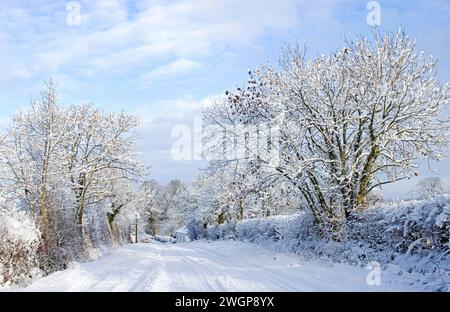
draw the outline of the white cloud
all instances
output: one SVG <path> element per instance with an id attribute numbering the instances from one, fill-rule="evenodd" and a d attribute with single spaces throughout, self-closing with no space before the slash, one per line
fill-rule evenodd
<path id="1" fill-rule="evenodd" d="M 361 15 L 361 23 L 365 25 L 366 6 L 353 0 L 320 0 L 315 1 L 297 0 L 266 1 L 260 0 L 170 0 L 131 1 L 127 0 L 78 0 L 81 4 L 82 24 L 77 27 L 69 27 L 66 22 L 67 13 L 65 5 L 68 1 L 53 1 L 1 0 L 0 5 L 0 45 L 2 49 L 0 61 L 0 98 L 4 107 L 16 105 L 31 94 L 38 94 L 43 79 L 53 77 L 77 99 L 88 98 L 98 105 L 110 108 L 126 104 L 132 108 L 143 102 L 150 103 L 137 110 L 137 114 L 145 120 L 142 130 L 142 149 L 152 165 L 160 170 L 172 170 L 172 177 L 183 175 L 175 172 L 176 165 L 167 160 L 167 152 L 170 148 L 170 131 L 173 124 L 190 123 L 204 105 L 211 103 L 215 97 L 203 97 L 228 87 L 242 77 L 239 70 L 243 73 L 255 55 L 255 62 L 262 61 L 270 53 L 271 45 L 280 46 L 284 40 L 296 39 L 312 41 L 325 49 L 331 48 L 330 40 L 346 33 L 341 23 L 345 23 L 353 29 L 360 24 L 347 17 L 345 21 L 337 17 L 342 13 Z M 426 11 L 430 17 L 436 12 L 448 12 L 448 5 L 441 1 L 433 1 L 412 12 L 401 10 L 389 20 L 396 22 L 406 15 L 417 24 L 415 12 Z M 435 30 L 423 37 L 430 41 L 429 47 L 439 45 L 442 59 L 446 60 L 448 30 L 444 27 L 440 31 Z M 138 88 L 155 82 L 164 81 L 172 84 L 168 89 L 155 87 L 149 92 Z M 384 21 L 388 20 L 390 11 L 386 3 Z M 173 83 L 180 77 L 184 85 Z M 175 100 L 157 101 L 153 99 L 166 99 L 171 97 Z M 446 73 L 447 61 L 441 68 Z M 191 75 L 197 71 L 205 75 Z M 423 24 L 430 22 L 425 18 Z"/>
<path id="2" fill-rule="evenodd" d="M 150 127 L 162 121 L 167 124 L 173 125 L 178 124 L 185 123 L 189 124 L 193 122 L 194 118 L 201 116 L 202 109 L 209 106 L 216 101 L 220 99 L 221 95 L 215 94 L 211 94 L 211 95 L 203 97 L 199 99 L 189 95 L 179 98 L 157 101 L 141 105 L 133 111 L 135 115 L 140 117 L 143 123 L 143 127 Z"/>
<path id="3" fill-rule="evenodd" d="M 138 130 L 139 139 L 138 144 L 139 150 L 146 152 L 141 155 L 142 162 L 152 165 L 151 173 L 152 177 L 163 182 L 167 182 L 171 179 L 177 177 L 187 182 L 198 172 L 198 169 L 205 166 L 206 162 L 197 160 L 187 161 L 179 161 L 172 159 L 170 152 L 173 144 L 176 139 L 171 136 L 172 130 L 175 126 L 184 125 L 191 129 L 193 135 L 194 120 L 201 118 L 201 108 L 208 105 L 219 97 L 215 95 L 211 95 L 197 100 L 193 97 L 187 97 L 143 105 L 134 112 L 142 121 L 142 125 Z"/>
<path id="4" fill-rule="evenodd" d="M 21 67 L 14 67 L 10 72 L 11 77 L 13 80 L 18 79 L 24 79 L 29 78 L 33 75 L 32 74 L 30 71 L 25 68 Z"/>
<path id="5" fill-rule="evenodd" d="M 63 69 L 92 74 L 107 70 L 115 70 L 124 71 L 147 62 L 154 66 L 164 62 L 173 62 L 177 59 L 188 59 L 217 53 L 225 47 L 251 46 L 252 42 L 267 30 L 280 30 L 296 26 L 298 1 L 287 0 L 275 3 L 271 1 L 204 0 L 163 2 L 159 1 L 151 1 L 148 7 L 138 6 L 138 11 L 132 14 L 124 1 L 119 0 L 109 1 L 103 0 L 93 2 L 81 1 L 82 25 L 71 27 L 65 24 L 66 11 L 63 5 L 54 5 L 40 8 L 37 16 L 34 7 L 7 8 L 3 13 L 5 27 L 0 27 L 0 38 L 4 41 L 3 29 L 18 37 L 6 44 L 6 49 L 23 49 L 31 42 L 35 43 L 25 58 L 21 58 L 22 65 L 37 73 L 50 70 L 56 72 Z"/>
<path id="6" fill-rule="evenodd" d="M 116 25 L 127 21 L 127 11 L 126 2 L 122 0 L 98 0 L 90 2 L 88 8 L 81 7 L 82 16 L 85 10 L 86 11 L 85 20 L 86 23 L 97 23 L 99 22 L 103 25 Z"/>
<path id="7" fill-rule="evenodd" d="M 202 67 L 202 63 L 188 59 L 182 58 L 164 65 L 159 66 L 146 73 L 141 74 L 139 78 L 139 82 L 144 88 L 155 81 L 160 79 L 165 78 L 177 79 L 186 74 L 196 70 Z"/>

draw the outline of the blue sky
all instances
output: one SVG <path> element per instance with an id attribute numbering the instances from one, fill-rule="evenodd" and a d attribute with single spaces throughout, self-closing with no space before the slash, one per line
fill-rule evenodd
<path id="1" fill-rule="evenodd" d="M 323 1 L 283 0 L 272 1 L 256 0 L 128 1 L 120 0 L 78 1 L 81 11 L 80 25 L 68 25 L 67 18 L 70 13 L 66 7 L 69 1 L 46 1 L 0 0 L 0 121 L 6 125 L 9 116 L 22 107 L 28 105 L 30 96 L 37 96 L 43 81 L 52 77 L 58 81 L 62 102 L 67 104 L 89 101 L 106 110 L 118 111 L 123 109 L 134 112 L 142 118 L 143 126 L 139 129 L 141 157 L 144 162 L 152 167 L 152 177 L 164 182 L 176 177 L 189 182 L 203 162 L 197 161 L 178 162 L 171 159 L 169 151 L 174 140 L 171 136 L 171 129 L 178 124 L 192 125 L 194 117 L 198 115 L 201 107 L 246 78 L 247 69 L 266 62 L 275 63 L 282 44 L 296 41 L 307 44 L 310 55 L 325 54 L 342 46 L 343 38 L 370 34 L 371 30 L 366 21 L 368 1 L 347 0 Z M 439 76 L 442 81 L 450 81 L 450 1 L 441 0 L 417 1 L 381 1 L 381 30 L 396 30 L 403 25 L 411 36 L 416 36 L 419 48 L 439 59 Z M 450 161 L 433 164 L 434 173 L 423 165 L 421 176 L 438 175 L 450 184 Z M 385 194 L 393 196 L 405 194 L 416 181 L 408 181 L 385 189 Z"/>

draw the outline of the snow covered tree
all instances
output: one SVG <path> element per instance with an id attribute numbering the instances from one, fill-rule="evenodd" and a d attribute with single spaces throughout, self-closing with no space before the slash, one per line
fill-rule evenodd
<path id="1" fill-rule="evenodd" d="M 32 101 L 30 108 L 22 111 L 13 116 L 11 125 L 1 147 L 0 163 L 2 195 L 7 194 L 11 200 L 16 202 L 19 208 L 30 213 L 38 228 L 41 236 L 39 250 L 40 266 L 47 272 L 62 268 L 71 260 L 81 258 L 90 250 L 92 237 L 99 244 L 109 243 L 107 212 L 110 212 L 112 193 L 123 194 L 125 184 L 144 172 L 143 168 L 136 159 L 134 128 L 138 125 L 138 121 L 134 116 L 124 113 L 117 114 L 101 112 L 90 105 L 64 106 L 59 103 L 55 83 L 50 80 L 38 101 Z"/>
<path id="2" fill-rule="evenodd" d="M 237 147 L 242 126 L 253 129 L 257 133 L 262 125 L 276 130 L 276 135 L 267 139 L 268 144 L 246 144 L 246 153 L 232 159 L 214 160 L 211 165 L 221 168 L 235 161 L 247 160 L 249 165 L 248 172 L 258 172 L 267 185 L 287 182 L 298 190 L 312 213 L 316 222 L 336 228 L 340 221 L 350 217 L 352 212 L 365 206 L 368 194 L 384 185 L 408 178 L 414 174 L 419 161 L 424 158 L 439 160 L 445 156 L 444 152 L 448 145 L 449 122 L 442 114 L 448 107 L 450 100 L 450 84 L 442 85 L 436 78 L 436 61 L 416 51 L 416 42 L 401 30 L 396 33 L 375 33 L 372 41 L 365 38 L 346 43 L 346 47 L 329 55 L 308 60 L 299 47 L 287 48 L 281 58 L 281 66 L 264 66 L 250 75 L 249 82 L 232 92 L 226 92 L 226 97 L 205 112 L 205 122 L 224 130 L 219 134 Z M 277 151 L 278 161 L 273 161 L 272 151 Z"/>
<path id="3" fill-rule="evenodd" d="M 419 199 L 434 199 L 439 195 L 441 195 L 445 193 L 445 191 L 441 178 L 437 177 L 428 177 L 430 178 L 425 178 L 420 180 L 416 187 L 413 190 L 415 197 Z"/>
<path id="4" fill-rule="evenodd" d="M 160 224 L 159 224 L 163 216 L 165 208 L 164 203 L 165 203 L 164 196 L 164 190 L 158 182 L 154 181 L 146 181 L 141 184 L 137 193 L 136 204 L 138 210 L 140 215 L 145 222 L 147 230 L 150 234 L 155 235 L 157 230 L 159 229 Z"/>
<path id="5" fill-rule="evenodd" d="M 183 211 L 181 202 L 183 197 L 188 193 L 188 188 L 182 181 L 178 180 L 171 180 L 168 185 L 164 189 L 164 196 L 165 200 L 164 209 L 161 222 L 163 223 L 163 233 L 171 235 L 179 228 L 185 225 L 185 218 L 183 215 Z"/>
<path id="6" fill-rule="evenodd" d="M 114 180 L 110 182 L 110 187 L 108 199 L 110 207 L 107 209 L 106 213 L 110 234 L 113 241 L 118 241 L 122 240 L 127 236 L 122 234 L 127 232 L 127 229 L 130 225 L 131 221 L 126 218 L 122 218 L 121 222 L 116 222 L 120 216 L 129 214 L 129 211 L 135 212 L 136 208 L 136 201 L 140 200 L 140 195 L 136 188 L 137 183 L 127 180 L 120 180 L 118 181 Z M 126 220 L 130 221 L 130 222 L 123 222 Z"/>
<path id="7" fill-rule="evenodd" d="M 54 185 L 66 186 L 62 164 L 64 157 L 63 143 L 68 139 L 72 132 L 73 126 L 70 122 L 68 110 L 58 105 L 58 101 L 55 84 L 50 80 L 38 101 L 32 101 L 30 110 L 23 111 L 14 116 L 3 152 L 4 163 L 8 168 L 7 182 L 12 183 L 23 195 L 23 201 L 28 208 L 39 225 L 42 237 L 44 250 L 49 248 L 49 210 L 56 207 L 50 207 L 51 197 L 54 192 Z"/>
<path id="8" fill-rule="evenodd" d="M 76 123 L 75 132 L 67 142 L 65 146 L 68 157 L 66 164 L 77 202 L 77 220 L 81 237 L 83 233 L 83 218 L 86 208 L 91 204 L 101 201 L 109 196 L 106 186 L 112 182 L 142 174 L 142 168 L 136 160 L 135 141 L 133 130 L 138 126 L 139 122 L 134 116 L 125 113 L 115 114 L 105 114 L 89 105 L 74 107 L 71 116 Z"/>

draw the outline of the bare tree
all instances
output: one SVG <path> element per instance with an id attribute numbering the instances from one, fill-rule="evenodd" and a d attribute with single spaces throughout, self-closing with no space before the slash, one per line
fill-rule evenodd
<path id="1" fill-rule="evenodd" d="M 82 255 L 83 242 L 90 244 L 92 236 L 96 239 L 108 239 L 107 211 L 113 211 L 116 216 L 122 209 L 110 206 L 119 204 L 113 197 L 126 192 L 125 185 L 132 184 L 138 176 L 146 171 L 136 159 L 134 128 L 139 124 L 137 118 L 125 113 L 116 114 L 103 112 L 94 108 L 90 105 L 64 106 L 59 103 L 55 84 L 50 80 L 38 101 L 32 101 L 30 108 L 14 115 L 4 143 L 1 147 L 2 190 L 17 202 L 22 210 L 29 210 L 40 230 L 44 262 L 43 266 L 49 266 L 49 271 L 59 268 L 68 261 Z M 90 235 L 84 235 L 85 227 L 84 218 L 90 223 Z"/>
<path id="2" fill-rule="evenodd" d="M 83 217 L 87 206 L 98 203 L 111 195 L 108 188 L 111 183 L 124 179 L 131 179 L 143 173 L 143 169 L 135 159 L 136 153 L 134 149 L 135 137 L 132 130 L 139 125 L 139 121 L 133 116 L 125 113 L 117 114 L 105 114 L 89 105 L 84 105 L 72 108 L 72 118 L 75 122 L 75 132 L 67 142 L 65 148 L 68 156 L 66 164 L 77 202 L 76 213 L 81 237 L 83 233 Z"/>
<path id="3" fill-rule="evenodd" d="M 23 111 L 14 116 L 7 140 L 7 146 L 4 154 L 5 162 L 10 171 L 7 180 L 20 189 L 28 207 L 32 212 L 35 219 L 39 223 L 45 249 L 48 248 L 49 206 L 51 187 L 56 183 L 61 183 L 63 172 L 61 164 L 64 156 L 62 146 L 63 142 L 69 137 L 73 129 L 69 119 L 67 109 L 58 105 L 56 87 L 53 81 L 46 83 L 46 90 L 42 92 L 39 101 L 32 101 L 30 110 Z"/>
<path id="4" fill-rule="evenodd" d="M 258 126 L 264 124 L 277 129 L 277 136 L 272 138 L 266 148 L 279 151 L 279 162 L 274 166 L 270 158 L 261 157 L 251 146 L 247 148 L 248 153 L 240 158 L 215 161 L 211 164 L 219 169 L 235 161 L 246 161 L 248 165 L 246 171 L 252 174 L 257 171 L 267 185 L 288 182 L 301 193 L 317 223 L 331 223 L 332 227 L 351 215 L 352 211 L 365 207 L 367 195 L 375 189 L 411 176 L 422 158 L 441 160 L 448 145 L 449 121 L 444 118 L 442 112 L 447 109 L 450 99 L 450 88 L 448 84 L 442 85 L 436 78 L 436 61 L 416 51 L 415 42 L 401 30 L 397 33 L 375 34 L 372 41 L 365 38 L 346 43 L 346 47 L 329 55 L 308 60 L 298 47 L 287 47 L 281 58 L 281 66 L 265 66 L 250 75 L 249 81 L 234 92 L 227 92 L 224 100 L 217 103 L 205 113 L 205 119 L 208 124 L 224 129 L 225 136 L 230 137 L 237 134 L 237 126 Z M 265 147 L 260 144 L 256 147 L 260 149 Z"/>
<path id="5" fill-rule="evenodd" d="M 424 178 L 420 180 L 416 186 L 412 191 L 413 192 L 415 196 L 413 197 L 420 199 L 436 199 L 437 196 L 445 193 L 445 189 L 442 181 L 441 178 L 437 177 L 431 177 L 427 178 Z"/>

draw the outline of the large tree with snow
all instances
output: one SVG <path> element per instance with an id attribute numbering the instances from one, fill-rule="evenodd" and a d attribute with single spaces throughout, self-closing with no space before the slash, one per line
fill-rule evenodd
<path id="1" fill-rule="evenodd" d="M 86 209 L 89 205 L 97 203 L 111 196 L 110 189 L 111 184 L 134 178 L 142 174 L 144 170 L 135 157 L 137 155 L 135 148 L 136 137 L 133 132 L 139 124 L 138 118 L 124 112 L 119 114 L 105 113 L 89 105 L 74 106 L 71 111 L 71 117 L 75 127 L 70 138 L 64 145 L 67 156 L 65 163 L 66 169 L 70 176 L 70 180 L 76 200 L 77 222 L 82 236 L 83 232 L 83 219 Z"/>
<path id="2" fill-rule="evenodd" d="M 281 66 L 265 66 L 250 74 L 250 79 L 244 86 L 226 94 L 225 98 L 206 111 L 205 119 L 209 125 L 215 125 L 225 133 L 219 134 L 226 138 L 228 143 L 242 142 L 232 136 L 242 134 L 242 126 L 255 130 L 262 125 L 276 129 L 276 133 L 267 139 L 268 144 L 246 144 L 247 152 L 234 159 L 217 160 L 211 163 L 219 168 L 234 161 L 248 161 L 247 173 L 258 172 L 268 185 L 287 181 L 302 194 L 316 221 L 335 225 L 365 205 L 368 194 L 375 189 L 411 176 L 421 159 L 426 158 L 437 160 L 442 159 L 448 146 L 449 120 L 445 115 L 450 99 L 450 88 L 448 84 L 442 85 L 436 78 L 436 60 L 417 51 L 415 41 L 401 31 L 394 33 L 375 33 L 373 39 L 363 38 L 346 43 L 346 47 L 331 54 L 313 59 L 307 59 L 301 49 L 288 47 L 281 57 Z M 275 150 L 280 158 L 274 162 L 271 158 Z"/>
<path id="3" fill-rule="evenodd" d="M 58 184 L 60 188 L 65 187 L 63 164 L 64 155 L 63 144 L 70 136 L 74 127 L 69 117 L 69 110 L 59 105 L 55 84 L 50 81 L 38 100 L 32 102 L 29 110 L 19 112 L 12 119 L 12 123 L 2 151 L 3 168 L 6 168 L 6 173 L 3 178 L 17 194 L 21 195 L 22 201 L 31 212 L 41 231 L 44 249 L 48 249 L 49 233 L 49 217 L 52 199 L 55 195 L 54 186 Z"/>

